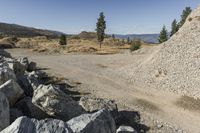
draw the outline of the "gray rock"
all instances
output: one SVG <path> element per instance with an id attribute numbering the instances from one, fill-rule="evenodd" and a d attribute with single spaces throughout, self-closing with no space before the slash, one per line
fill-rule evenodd
<path id="1" fill-rule="evenodd" d="M 23 115 L 22 111 L 16 108 L 10 108 L 10 123 L 14 122 L 16 119 L 22 116 L 23 116 Z"/>
<path id="2" fill-rule="evenodd" d="M 29 62 L 27 57 L 21 57 L 16 60 L 21 63 L 23 66 L 24 64 L 24 66 L 27 71 L 29 63 Z"/>
<path id="3" fill-rule="evenodd" d="M 30 62 L 28 66 L 28 69 L 26 69 L 30 72 L 37 70 L 36 69 L 37 64 L 34 62 Z"/>
<path id="4" fill-rule="evenodd" d="M 117 132 L 115 133 L 137 133 L 137 131 L 135 131 L 132 127 L 128 126 L 120 126 L 117 130 Z"/>
<path id="5" fill-rule="evenodd" d="M 14 71 L 10 69 L 7 63 L 3 62 L 5 63 L 0 63 L 0 85 L 4 84 L 6 82 L 11 79 L 15 81 L 17 80 L 14 72 L 12 72 Z"/>
<path id="6" fill-rule="evenodd" d="M 67 123 L 72 130 L 73 132 L 78 133 L 116 133 L 116 129 L 115 122 L 110 113 L 105 109 L 104 109 L 92 114 L 84 114 L 75 118 L 74 118 L 67 122 Z"/>
<path id="7" fill-rule="evenodd" d="M 32 101 L 33 103 L 34 104 L 44 111 L 49 115 L 55 118 L 57 118 L 65 121 L 77 116 L 78 116 L 84 112 L 83 108 L 75 101 L 69 96 L 64 93 L 57 87 L 50 85 L 46 86 L 44 85 L 40 85 L 35 91 L 34 89 L 34 93 Z"/>
<path id="8" fill-rule="evenodd" d="M 8 58 L 11 58 L 11 54 L 7 52 L 3 49 L 0 49 L 0 55 Z"/>
<path id="9" fill-rule="evenodd" d="M 32 101 L 31 97 L 26 97 L 24 98 L 15 104 L 15 107 L 22 111 L 23 114 L 28 117 L 31 118 L 40 119 L 38 120 L 44 119 L 49 117 L 46 113 L 32 103 Z"/>
<path id="10" fill-rule="evenodd" d="M 24 92 L 18 84 L 18 83 L 11 79 L 12 80 L 9 80 L 0 86 L 0 92 L 3 92 L 8 99 L 9 102 L 12 107 L 16 102 L 24 93 Z"/>
<path id="11" fill-rule="evenodd" d="M 27 75 L 21 75 L 17 77 L 17 81 L 21 87 L 24 91 L 25 95 L 28 96 L 32 97 L 33 95 L 33 88 L 30 82 L 31 81 L 28 77 Z"/>
<path id="12" fill-rule="evenodd" d="M 2 133 L 72 133 L 71 130 L 66 123 L 60 120 L 51 119 L 47 119 L 39 121 L 35 119 L 31 119 L 26 117 L 21 117 L 17 119 L 12 123 L 12 124 L 1 132 Z"/>
<path id="13" fill-rule="evenodd" d="M 39 79 L 38 81 L 39 77 L 35 71 L 34 71 L 30 73 L 27 73 L 27 78 L 33 89 L 33 90 L 37 89 L 37 88 L 39 85 Z"/>
<path id="14" fill-rule="evenodd" d="M 39 78 L 37 73 L 34 71 L 30 73 L 26 72 L 25 75 L 22 75 L 17 77 L 18 81 L 19 84 L 24 91 L 26 95 L 27 96 L 28 96 L 32 97 L 33 95 L 33 90 L 37 89 L 38 85 L 39 87 L 39 82 L 38 78 Z"/>
<path id="15" fill-rule="evenodd" d="M 2 93 L 0 91 L 0 131 L 7 127 L 8 125 L 9 127 L 10 122 L 10 118 L 9 107 L 9 103 L 6 96 Z"/>
<path id="16" fill-rule="evenodd" d="M 117 104 L 113 101 L 105 99 L 96 98 L 88 97 L 82 97 L 79 102 L 79 103 L 86 111 L 91 112 L 97 111 L 105 108 L 106 109 L 110 111 L 118 111 Z"/>
<path id="17" fill-rule="evenodd" d="M 22 75 L 25 73 L 25 69 L 26 70 L 24 65 L 23 65 L 15 59 L 11 58 L 4 58 L 4 59 L 8 64 L 9 67 L 13 70 L 16 75 Z"/>

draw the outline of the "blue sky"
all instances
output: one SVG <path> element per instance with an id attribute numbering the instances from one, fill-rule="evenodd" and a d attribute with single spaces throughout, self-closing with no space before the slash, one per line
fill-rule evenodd
<path id="1" fill-rule="evenodd" d="M 188 6 L 195 8 L 200 4 L 200 0 L 0 0 L 0 22 L 13 23 L 28 26 L 39 28 L 55 30 L 61 31 L 67 33 L 78 33 L 85 30 L 88 31 L 94 31 L 96 25 L 96 21 L 98 16 L 101 11 L 103 11 L 106 17 L 107 24 L 107 28 L 106 32 L 112 34 L 130 34 L 134 33 L 138 34 L 151 33 L 158 33 L 164 24 L 169 28 L 173 19 L 179 19 L 183 9 Z"/>

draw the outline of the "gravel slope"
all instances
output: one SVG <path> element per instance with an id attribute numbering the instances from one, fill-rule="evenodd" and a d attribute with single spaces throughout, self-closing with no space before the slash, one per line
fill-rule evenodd
<path id="1" fill-rule="evenodd" d="M 188 18 L 186 22 L 180 30 L 168 41 L 164 43 L 160 46 L 154 50 L 153 54 L 148 56 L 139 64 L 132 64 L 119 69 L 121 75 L 124 75 L 128 80 L 137 85 L 143 87 L 151 88 L 160 89 L 183 95 L 186 95 L 198 98 L 200 97 L 200 88 L 199 90 L 200 82 L 200 7 L 196 8 Z M 138 52 L 134 53 L 138 55 Z"/>

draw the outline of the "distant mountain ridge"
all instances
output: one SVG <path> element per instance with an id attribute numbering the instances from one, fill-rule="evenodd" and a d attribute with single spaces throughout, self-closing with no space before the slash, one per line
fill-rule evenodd
<path id="1" fill-rule="evenodd" d="M 48 30 L 40 29 L 24 26 L 23 26 L 16 24 L 0 23 L 0 34 L 3 35 L 9 36 L 26 37 L 42 36 L 53 37 L 57 37 L 64 33 L 57 31 Z"/>
<path id="2" fill-rule="evenodd" d="M 147 43 L 158 43 L 159 34 L 126 34 L 128 35 L 115 34 L 115 37 L 121 39 L 127 39 L 129 37 L 131 39 L 139 39 Z"/>

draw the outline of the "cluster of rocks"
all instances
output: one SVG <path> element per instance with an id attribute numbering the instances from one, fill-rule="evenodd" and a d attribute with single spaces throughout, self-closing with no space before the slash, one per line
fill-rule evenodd
<path id="1" fill-rule="evenodd" d="M 200 93 L 199 88 L 200 84 L 199 80 L 200 80 L 200 25 L 200 7 L 196 8 L 188 17 L 185 23 L 179 31 L 166 42 L 157 47 L 158 48 L 154 47 L 155 51 L 147 56 L 146 59 L 139 64 L 134 64 L 127 66 L 122 69 L 120 74 L 125 74 L 129 79 L 132 82 L 138 86 L 142 86 L 145 88 L 154 88 L 161 89 L 184 95 L 188 95 L 193 97 L 200 98 Z"/>
<path id="2" fill-rule="evenodd" d="M 57 85 L 50 84 L 46 85 L 40 80 L 43 76 L 43 72 L 36 70 L 36 63 L 27 61 L 29 60 L 25 57 L 14 59 L 8 54 L 3 50 L 0 54 L 0 133 L 41 133 L 45 132 L 52 133 L 118 133 L 132 132 L 135 133 L 136 131 L 131 127 L 119 122 L 124 116 L 119 114 L 117 106 L 113 101 L 89 97 L 86 96 L 81 98 L 80 101 L 75 101 Z M 121 126 L 117 126 L 116 122 L 117 123 L 123 125 Z"/>

